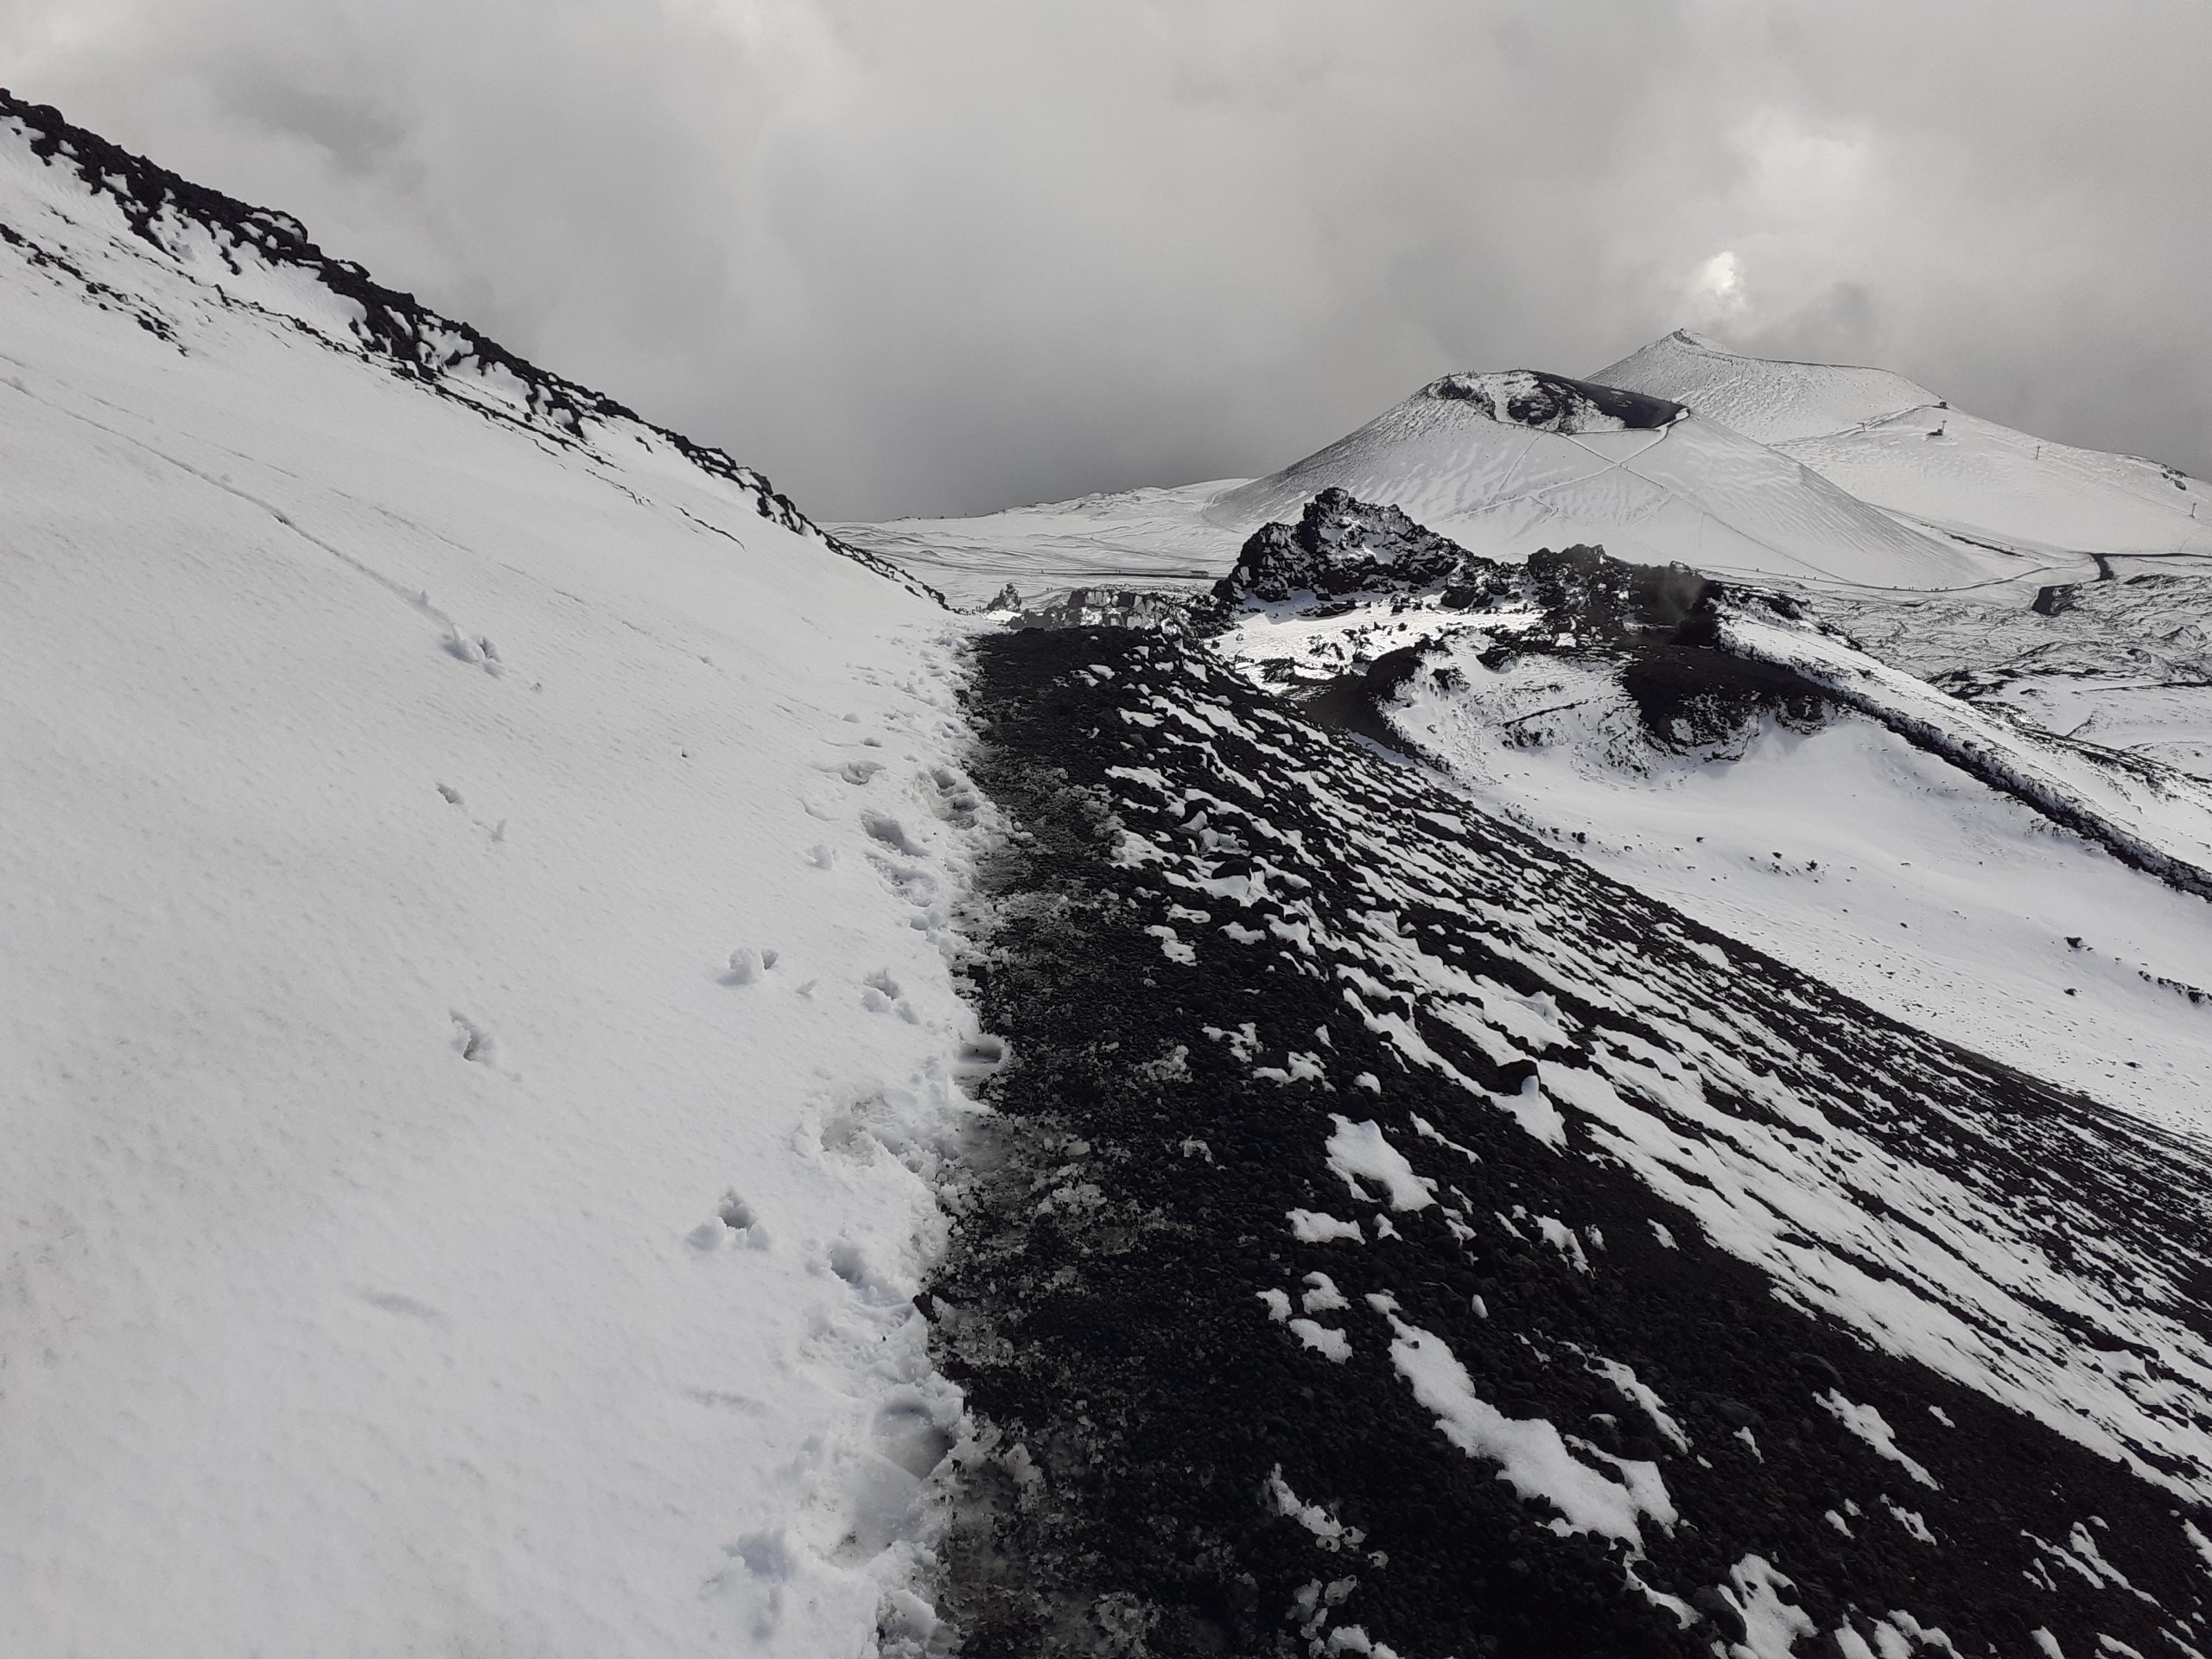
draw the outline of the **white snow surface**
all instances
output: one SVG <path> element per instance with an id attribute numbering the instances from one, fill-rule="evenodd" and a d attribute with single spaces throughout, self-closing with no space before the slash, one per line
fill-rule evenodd
<path id="1" fill-rule="evenodd" d="M 1677 401 L 1802 464 L 1844 491 L 1923 525 L 2046 559 L 2097 553 L 2196 560 L 2212 554 L 2212 486 L 2157 462 L 2048 442 L 1955 409 L 1925 387 L 1886 370 L 1767 359 L 1738 354 L 1688 331 L 1677 331 L 1591 376 L 1599 384 Z"/>
<path id="2" fill-rule="evenodd" d="M 1833 1388 L 1815 1396 L 1822 1407 L 1883 1457 L 1899 1465 L 1918 1483 L 1934 1490 L 1939 1484 L 1923 1465 L 1898 1447 L 1894 1431 L 1877 1408 L 1848 1400 Z"/>
<path id="3" fill-rule="evenodd" d="M 2155 569 L 2114 580 L 2082 582 L 2063 589 L 2064 608 L 2055 614 L 2038 613 L 2018 588 L 1974 595 L 1819 596 L 1812 608 L 1879 660 L 2025 724 L 2083 743 L 2132 753 L 2212 782 L 2212 643 L 2205 630 L 2212 617 L 2212 577 Z"/>
<path id="4" fill-rule="evenodd" d="M 1370 1202 L 1376 1201 L 1370 1187 L 1379 1188 L 1392 1209 L 1402 1211 L 1419 1211 L 1433 1204 L 1433 1183 L 1418 1175 L 1402 1153 L 1391 1145 L 1380 1126 L 1371 1120 L 1355 1123 L 1339 1115 L 1332 1115 L 1335 1128 L 1326 1144 L 1329 1166 L 1358 1198 Z"/>
<path id="5" fill-rule="evenodd" d="M 1874 368 L 1759 359 L 1733 353 L 1708 337 L 1685 329 L 1674 332 L 1588 377 L 1599 385 L 1662 397 L 1692 407 L 1755 442 L 1770 445 L 1874 423 L 1910 410 L 1938 405 L 1939 396 L 1897 372 Z"/>
<path id="6" fill-rule="evenodd" d="M 118 209 L 0 123 L 0 221 L 29 241 L 0 248 L 0 1038 L 8 1156 L 1 1162 L 0 1650 L 11 1654 L 858 1655 L 934 1624 L 910 1586 L 931 1538 L 931 1471 L 957 1427 L 959 1399 L 930 1369 L 911 1294 L 944 1229 L 932 1182 L 965 1105 L 957 1081 L 968 1025 L 942 955 L 980 808 L 957 772 L 951 620 L 635 424 L 549 431 L 500 372 L 418 385 L 359 350 L 352 302 L 176 221 L 168 254 L 130 235 Z"/>
<path id="7" fill-rule="evenodd" d="M 1613 1457 L 1594 1447 L 1585 1447 L 1589 1458 L 1613 1466 L 1618 1478 L 1575 1456 L 1556 1427 L 1544 1418 L 1513 1419 L 1477 1395 L 1467 1372 L 1441 1338 L 1388 1313 L 1395 1335 L 1390 1351 L 1394 1365 L 1422 1407 L 1436 1414 L 1440 1433 L 1462 1452 L 1500 1464 L 1498 1477 L 1524 1498 L 1541 1498 L 1561 1512 L 1553 1529 L 1562 1535 L 1580 1532 L 1620 1539 L 1639 1551 L 1643 1542 L 1639 1522 L 1646 1517 L 1669 1528 L 1678 1517 L 1656 1465 Z"/>

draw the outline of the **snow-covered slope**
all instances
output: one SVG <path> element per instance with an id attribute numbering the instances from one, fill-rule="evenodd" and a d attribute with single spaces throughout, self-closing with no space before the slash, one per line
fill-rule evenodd
<path id="1" fill-rule="evenodd" d="M 321 257 L 291 221 L 204 193 L 15 103 L 0 107 L 0 1650 L 14 1656 L 851 1654 L 931 1622 L 909 1589 L 927 1536 L 923 1483 L 957 1415 L 906 1299 L 940 1236 L 933 1171 L 958 1120 L 965 1023 L 939 949 L 978 804 L 963 783 L 944 613 L 829 541 L 753 474 L 653 428 Z"/>
<path id="2" fill-rule="evenodd" d="M 1819 595 L 1813 607 L 1878 658 L 1981 707 L 2000 709 L 2024 723 L 2079 741 L 2139 754 L 2209 780 L 2212 776 L 2212 576 L 2154 569 L 2126 578 L 2048 587 L 2025 605 L 2015 591 L 1993 595 Z"/>
<path id="3" fill-rule="evenodd" d="M 1684 330 L 1665 337 L 1591 377 L 1606 385 L 1677 401 L 1796 461 L 1846 492 L 1916 523 L 2049 560 L 2095 554 L 2161 559 L 2212 556 L 2212 486 L 2154 461 L 2049 442 L 1952 408 L 1928 389 L 1884 370 L 1746 358 Z"/>
<path id="4" fill-rule="evenodd" d="M 1681 403 L 1759 443 L 1772 445 L 1872 425 L 1910 411 L 1942 407 L 1937 395 L 1901 375 L 1877 368 L 1763 359 L 1732 353 L 1712 340 L 1688 330 L 1677 330 L 1592 376 L 1599 384 Z"/>

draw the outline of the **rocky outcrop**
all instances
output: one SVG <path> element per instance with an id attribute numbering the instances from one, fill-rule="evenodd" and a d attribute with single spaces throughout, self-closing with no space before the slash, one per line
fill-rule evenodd
<path id="1" fill-rule="evenodd" d="M 1329 488 L 1312 499 L 1296 525 L 1272 522 L 1255 532 L 1241 549 L 1236 565 L 1212 590 L 1212 597 L 1224 607 L 1289 601 L 1304 595 L 1319 601 L 1350 595 L 1409 592 L 1441 582 L 1457 582 L 1478 565 L 1484 580 L 1500 568 L 1418 524 L 1397 507 L 1363 502 L 1340 488 Z"/>
<path id="2" fill-rule="evenodd" d="M 1656 747 L 1678 752 L 1726 744 L 1770 713 L 1800 728 L 1824 719 L 1828 699 L 1802 676 L 1727 649 L 1716 624 L 1729 590 L 1688 567 L 1635 565 L 1588 545 L 1540 550 L 1518 564 L 1483 558 L 1418 524 L 1396 507 L 1366 503 L 1338 488 L 1314 496 L 1296 524 L 1268 524 L 1248 539 L 1236 566 L 1193 610 L 1201 631 L 1225 629 L 1239 615 L 1269 607 L 1332 614 L 1359 602 L 1426 596 L 1447 611 L 1535 611 L 1539 625 L 1501 632 L 1483 661 L 1497 669 L 1520 657 L 1569 655 L 1616 664 L 1621 685 Z M 1345 728 L 1378 735 L 1373 705 L 1389 701 L 1423 658 L 1419 644 L 1400 647 L 1358 673 L 1315 689 L 1316 710 Z"/>

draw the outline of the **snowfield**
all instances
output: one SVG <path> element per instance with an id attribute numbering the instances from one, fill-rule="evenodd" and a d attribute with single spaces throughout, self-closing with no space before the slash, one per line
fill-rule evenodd
<path id="1" fill-rule="evenodd" d="M 92 188 L 14 105 L 0 121 L 0 517 L 1 1051 L 8 1056 L 0 1344 L 0 1648 L 11 1654 L 861 1654 L 887 1627 L 919 1642 L 933 1619 L 909 1588 L 931 1534 L 926 1484 L 958 1418 L 908 1299 L 942 1241 L 939 1165 L 969 1107 L 959 1081 L 972 1033 L 943 955 L 984 810 L 961 776 L 952 624 L 934 604 L 841 553 L 741 469 L 712 472 L 644 423 L 605 411 L 560 419 L 561 384 L 465 359 L 424 379 L 356 331 L 362 308 L 187 203 L 135 235 L 129 183 Z"/>

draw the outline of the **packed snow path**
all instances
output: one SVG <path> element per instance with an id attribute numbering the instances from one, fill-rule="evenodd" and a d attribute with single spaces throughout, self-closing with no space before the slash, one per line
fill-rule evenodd
<path id="1" fill-rule="evenodd" d="M 1043 628 L 982 640 L 974 694 L 985 783 L 1015 821 L 982 1008 L 1016 1058 L 993 1083 L 1001 1172 L 981 1185 L 931 1302 L 943 1351 L 983 1426 L 966 1457 L 969 1503 L 950 1548 L 954 1605 L 977 1654 L 1605 1655 L 2205 1652 L 2212 1385 L 2203 1151 L 1908 1030 L 1478 814 L 1416 768 L 1325 730 L 1172 632 Z"/>

